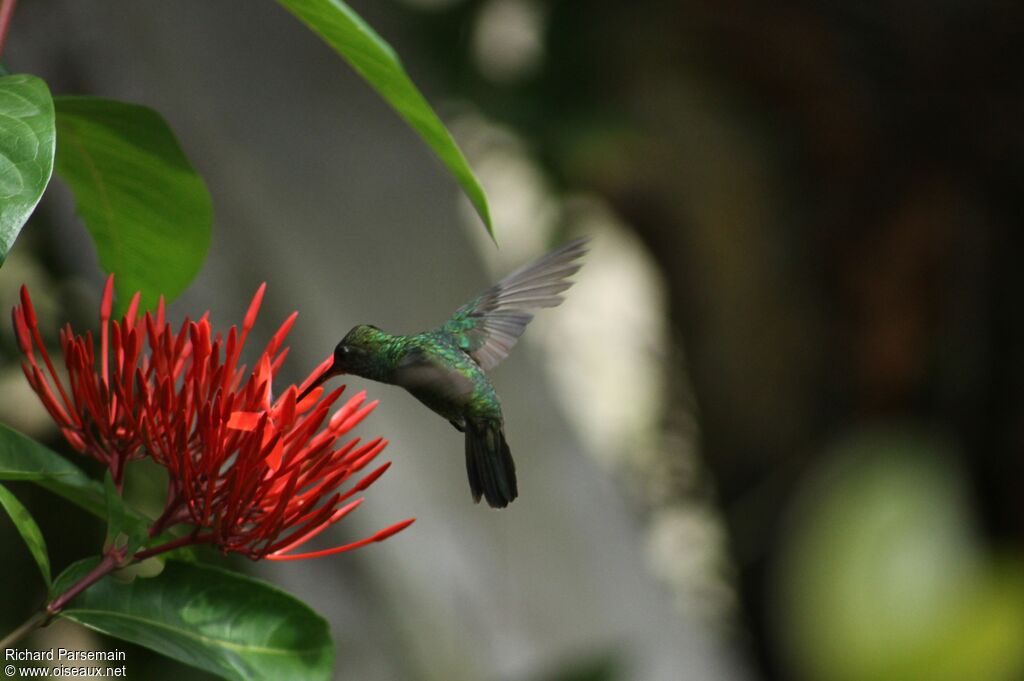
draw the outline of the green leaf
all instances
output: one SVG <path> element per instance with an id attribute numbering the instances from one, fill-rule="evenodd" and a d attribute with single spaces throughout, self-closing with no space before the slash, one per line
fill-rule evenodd
<path id="1" fill-rule="evenodd" d="M 50 564 L 44 538 L 38 526 L 27 510 L 8 489 L 0 484 L 0 504 L 5 508 L 25 542 L 37 564 L 48 589 L 51 584 Z"/>
<path id="2" fill-rule="evenodd" d="M 170 128 L 159 114 L 146 107 L 97 97 L 55 97 L 57 128 L 56 172 L 71 188 L 80 214 L 96 245 L 101 267 L 115 274 L 119 308 L 123 311 L 135 290 L 141 291 L 143 309 L 153 308 L 161 294 L 171 301 L 187 287 L 202 265 L 211 239 L 212 203 L 204 183 L 184 155 Z"/>
<path id="3" fill-rule="evenodd" d="M 21 229 L 32 213 L 47 186 L 53 170 L 55 143 L 54 105 L 45 82 L 31 75 L 20 74 L 0 77 L 0 266 L 4 262 Z"/>
<path id="4" fill-rule="evenodd" d="M 209 566 L 169 561 L 162 574 L 151 579 L 137 579 L 127 585 L 107 578 L 97 583 L 71 602 L 61 616 L 106 634 L 140 644 L 172 658 L 227 678 L 241 681 L 263 679 L 330 680 L 334 650 L 326 622 L 305 604 L 264 582 Z M 64 591 L 97 563 L 95 558 L 73 564 L 55 582 L 55 594 Z"/>
<path id="5" fill-rule="evenodd" d="M 123 498 L 117 489 L 109 470 L 104 478 L 104 487 L 107 515 L 107 540 L 125 550 L 126 555 L 133 555 L 147 538 L 148 521 L 141 515 L 132 511 L 124 502 Z"/>
<path id="6" fill-rule="evenodd" d="M 62 456 L 28 437 L 0 423 L 0 480 L 31 480 L 101 518 L 106 518 L 106 504 L 102 486 Z"/>
<path id="7" fill-rule="evenodd" d="M 342 0 L 278 0 L 279 3 L 309 27 L 350 64 L 396 111 L 419 135 L 446 166 L 462 187 L 493 238 L 493 230 L 486 195 L 453 138 L 406 73 L 393 49 Z"/>

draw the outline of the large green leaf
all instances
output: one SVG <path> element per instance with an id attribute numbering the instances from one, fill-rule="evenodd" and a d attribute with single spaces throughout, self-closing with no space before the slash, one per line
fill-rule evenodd
<path id="1" fill-rule="evenodd" d="M 142 306 L 152 308 L 161 294 L 172 300 L 186 288 L 202 265 L 211 239 L 212 203 L 204 183 L 184 155 L 170 128 L 159 114 L 146 107 L 97 97 L 55 97 L 57 129 L 56 173 L 71 187 L 79 212 L 96 245 L 100 262 L 105 271 L 115 272 L 119 306 L 123 309 L 136 289 L 142 292 Z"/>
<path id="2" fill-rule="evenodd" d="M 493 237 L 493 230 L 486 195 L 453 138 L 406 73 L 395 51 L 342 0 L 276 0 L 284 7 L 302 21 L 348 62 L 407 122 L 431 148 L 458 181 Z"/>
<path id="3" fill-rule="evenodd" d="M 51 583 L 50 563 L 44 538 L 37 524 L 27 510 L 7 488 L 0 484 L 0 505 L 5 508 L 25 542 L 37 564 L 48 589 Z"/>
<path id="4" fill-rule="evenodd" d="M 330 680 L 334 650 L 326 622 L 305 604 L 264 582 L 209 566 L 169 561 L 160 576 L 124 584 L 108 578 L 98 582 L 73 601 L 61 615 L 93 629 L 147 647 L 175 659 L 233 680 Z M 64 591 L 96 563 L 95 558 L 73 564 L 54 583 L 55 594 Z"/>
<path id="5" fill-rule="evenodd" d="M 0 77 L 0 266 L 5 259 L 21 229 L 33 211 L 48 183 L 52 173 L 55 147 L 54 106 L 47 85 L 40 79 L 30 75 L 19 74 Z"/>
<path id="6" fill-rule="evenodd" d="M 0 423 L 0 480 L 30 480 L 102 518 L 106 518 L 106 502 L 102 485 L 88 477 L 76 466 L 60 455 L 28 437 Z"/>

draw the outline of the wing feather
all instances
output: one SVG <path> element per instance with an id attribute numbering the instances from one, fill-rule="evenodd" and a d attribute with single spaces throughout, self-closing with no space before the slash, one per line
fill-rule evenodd
<path id="1" fill-rule="evenodd" d="M 438 331 L 447 334 L 485 370 L 490 370 L 505 359 L 534 316 L 526 310 L 558 306 L 564 301 L 563 293 L 574 283 L 567 278 L 579 271 L 582 265 L 579 260 L 586 252 L 587 236 L 574 240 L 513 272 L 473 300 L 459 308 L 454 314 Z"/>

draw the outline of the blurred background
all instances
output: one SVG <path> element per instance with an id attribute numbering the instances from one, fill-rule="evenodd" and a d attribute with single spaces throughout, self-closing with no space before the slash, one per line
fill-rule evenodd
<path id="1" fill-rule="evenodd" d="M 407 69 L 453 131 L 490 194 L 500 249 L 496 249 L 444 170 L 390 109 L 322 43 L 273 3 L 22 0 L 5 54 L 10 69 L 44 76 L 56 94 L 86 93 L 144 103 L 163 113 L 211 190 L 216 214 L 213 245 L 203 272 L 173 310 L 236 324 L 260 281 L 270 284 L 258 331 L 266 338 L 291 310 L 301 310 L 284 379 L 300 380 L 356 322 L 408 333 L 434 326 L 471 296 L 526 260 L 580 233 L 595 237 L 586 264 L 562 308 L 541 312 L 512 356 L 494 372 L 519 469 L 522 497 L 503 513 L 472 505 L 466 486 L 461 436 L 398 389 L 350 380 L 383 402 L 361 432 L 386 435 L 393 466 L 356 516 L 323 540 L 334 545 L 414 514 L 419 522 L 390 541 L 344 556 L 300 563 L 236 564 L 308 601 L 332 623 L 338 679 L 516 681 L 867 681 L 1024 679 L 1024 314 L 1019 224 L 1024 173 L 1024 4 L 1009 2 L 869 2 L 414 0 L 351 3 L 402 56 Z M 102 278 L 67 191 L 55 181 L 0 274 L 0 308 L 12 308 L 18 285 L 28 283 L 44 323 L 93 327 Z M 57 569 L 96 550 L 104 529 L 39 489 L 12 485 L 42 525 Z M 0 418 L 58 448 L 63 445 L 22 378 L 10 330 L 0 335 Z M 30 557 L 22 550 L 4 551 L 2 582 L 23 585 L 0 610 L 4 632 L 26 617 L 44 596 Z M 201 678 L 201 674 L 129 646 L 128 671 L 134 679 Z M 77 627 L 59 625 L 37 632 L 34 645 L 124 646 Z M 128 482 L 143 505 L 160 486 L 145 469 Z M 19 545 L 12 525 L 0 522 L 1 545 Z"/>

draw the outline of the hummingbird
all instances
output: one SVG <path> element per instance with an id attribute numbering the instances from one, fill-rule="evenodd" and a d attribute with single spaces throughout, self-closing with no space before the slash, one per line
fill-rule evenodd
<path id="1" fill-rule="evenodd" d="M 332 377 L 346 373 L 403 388 L 465 435 L 465 462 L 473 500 L 478 504 L 482 496 L 492 508 L 504 508 L 518 496 L 515 466 L 506 438 L 501 403 L 487 373 L 504 360 L 534 316 L 528 310 L 558 306 L 564 299 L 562 295 L 573 283 L 567 279 L 580 269 L 588 237 L 573 240 L 511 273 L 460 308 L 445 322 L 432 330 L 410 335 L 393 335 L 367 323 L 354 326 L 336 346 L 331 364 L 299 395 L 299 400 Z"/>

